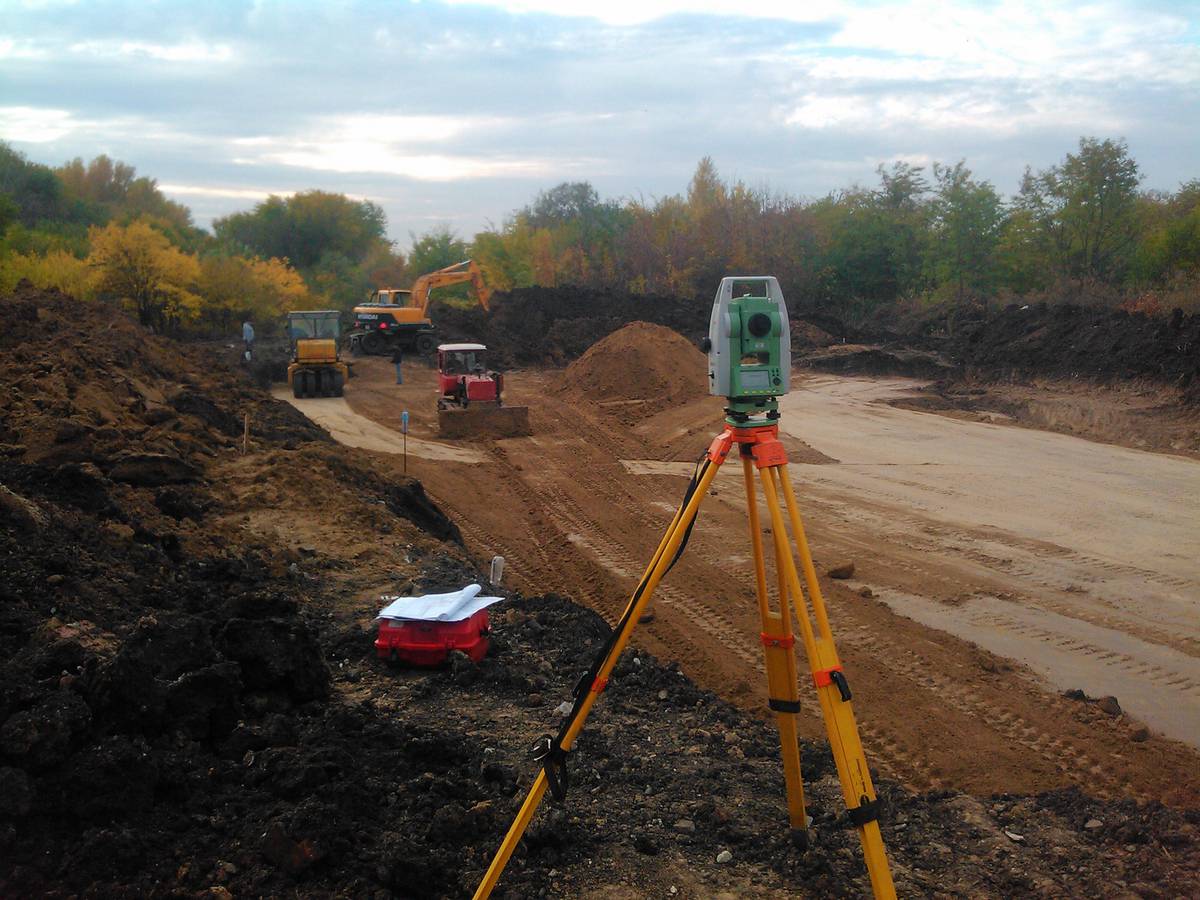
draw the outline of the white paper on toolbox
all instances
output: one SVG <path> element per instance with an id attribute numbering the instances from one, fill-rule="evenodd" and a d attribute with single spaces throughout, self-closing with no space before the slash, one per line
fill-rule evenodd
<path id="1" fill-rule="evenodd" d="M 495 596 L 479 596 L 482 589 L 479 584 L 472 584 L 458 591 L 441 594 L 406 597 L 384 596 L 382 600 L 391 602 L 378 614 L 377 619 L 416 621 L 453 622 L 465 620 L 479 611 L 503 599 Z"/>

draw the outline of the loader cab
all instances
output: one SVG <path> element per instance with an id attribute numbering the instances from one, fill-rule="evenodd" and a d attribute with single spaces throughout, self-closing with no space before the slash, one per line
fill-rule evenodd
<path id="1" fill-rule="evenodd" d="M 322 310 L 320 311 L 296 311 L 287 314 L 287 331 L 291 347 L 293 361 L 300 362 L 334 361 L 338 359 L 337 347 L 341 332 L 340 313 L 335 310 Z"/>
<path id="2" fill-rule="evenodd" d="M 288 369 L 288 380 L 295 397 L 341 397 L 345 383 L 351 374 L 349 368 L 341 359 L 338 347 L 341 330 L 340 312 L 334 310 L 294 311 L 287 314 L 287 333 L 291 348 L 291 359 Z"/>

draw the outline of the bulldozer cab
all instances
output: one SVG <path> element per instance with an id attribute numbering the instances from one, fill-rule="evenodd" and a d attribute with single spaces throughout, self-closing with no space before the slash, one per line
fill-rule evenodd
<path id="1" fill-rule="evenodd" d="M 458 347 L 445 347 L 439 348 L 439 369 L 442 373 L 452 375 L 467 374 L 486 371 L 486 349 L 481 345 L 465 345 Z"/>

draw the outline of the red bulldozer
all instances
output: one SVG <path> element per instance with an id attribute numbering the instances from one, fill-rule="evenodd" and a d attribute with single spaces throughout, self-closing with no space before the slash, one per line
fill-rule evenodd
<path id="1" fill-rule="evenodd" d="M 456 438 L 477 436 L 510 437 L 529 435 L 531 431 L 527 407 L 504 406 L 502 401 L 503 375 L 487 369 L 487 347 L 477 343 L 441 344 L 437 349 L 439 431 L 443 436 Z"/>

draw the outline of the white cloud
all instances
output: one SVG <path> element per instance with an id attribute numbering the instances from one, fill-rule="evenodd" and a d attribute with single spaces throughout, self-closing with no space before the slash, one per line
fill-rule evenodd
<path id="1" fill-rule="evenodd" d="M 954 5 L 934 0 L 911 0 L 849 11 L 828 46 L 887 54 L 903 70 L 913 60 L 931 61 L 937 77 L 1010 78 L 1025 80 L 1043 78 L 1113 82 L 1126 78 L 1194 84 L 1200 76 L 1200 48 L 1184 41 L 1190 27 L 1186 16 L 1149 11 L 1110 2 L 1074 3 L 1010 0 L 987 6 Z"/>
<path id="2" fill-rule="evenodd" d="M 243 165 L 280 164 L 297 168 L 340 173 L 373 173 L 397 175 L 424 181 L 447 181 L 504 176 L 531 177 L 555 171 L 563 167 L 536 155 L 516 157 L 462 152 L 464 147 L 487 146 L 487 133 L 520 125 L 520 120 L 495 116 L 379 115 L 353 114 L 321 118 L 308 124 L 303 130 L 289 136 L 241 138 L 233 142 L 241 152 L 236 161 Z"/>
<path id="3" fill-rule="evenodd" d="M 48 143 L 59 139 L 75 131 L 84 124 L 72 117 L 71 113 L 65 110 L 16 106 L 0 107 L 0 138 L 9 141 L 32 143 Z"/>
<path id="4" fill-rule="evenodd" d="M 157 43 L 141 41 L 92 40 L 71 43 L 67 49 L 71 54 L 101 58 L 123 57 L 128 58 L 140 57 L 164 61 L 191 63 L 224 62 L 232 59 L 234 55 L 232 47 L 227 44 L 193 41 L 178 43 Z"/>
<path id="5" fill-rule="evenodd" d="M 701 14 L 721 16 L 774 19 L 805 23 L 825 20 L 845 9 L 846 3 L 833 0 L 758 0 L 751 2 L 732 0 L 444 0 L 450 5 L 492 6 L 517 14 L 540 13 L 558 16 L 594 19 L 616 27 L 642 24 L 675 14 Z"/>
<path id="6" fill-rule="evenodd" d="M 386 145 L 364 141 L 352 142 L 324 142 L 262 155 L 256 162 L 276 163 L 293 167 L 341 173 L 372 173 L 398 175 L 424 181 L 446 181 L 504 176 L 534 176 L 547 174 L 557 169 L 550 162 L 534 158 L 506 159 L 483 158 L 464 155 L 404 154 Z"/>
<path id="7" fill-rule="evenodd" d="M 982 91 L 956 90 L 937 94 L 851 93 L 837 95 L 809 94 L 802 96 L 796 106 L 782 113 L 782 123 L 788 126 L 805 129 L 892 134 L 904 131 L 976 132 L 994 137 L 1014 136 L 1032 128 L 1065 127 L 1080 131 L 1096 130 L 1109 133 L 1121 131 L 1119 117 L 1107 109 L 1104 101 L 1093 97 L 1047 92 L 1029 96 L 1015 104 L 1011 95 Z"/>
<path id="8" fill-rule="evenodd" d="M 45 48 L 36 46 L 33 41 L 7 38 L 0 38 L 0 60 L 35 60 L 48 58 L 50 52 Z"/>
<path id="9" fill-rule="evenodd" d="M 257 200 L 264 200 L 273 195 L 286 197 L 292 195 L 293 191 L 271 191 L 255 189 L 217 187 L 200 185 L 168 184 L 158 184 L 159 190 L 170 196 L 190 196 Z"/>

